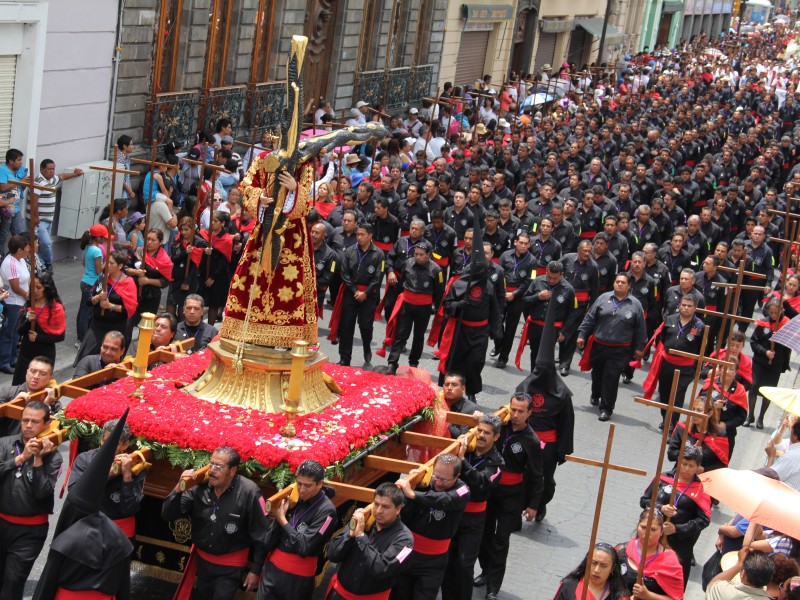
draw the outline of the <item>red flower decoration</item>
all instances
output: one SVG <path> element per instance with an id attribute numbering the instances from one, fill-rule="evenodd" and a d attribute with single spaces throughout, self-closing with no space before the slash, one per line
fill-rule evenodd
<path id="1" fill-rule="evenodd" d="M 323 370 L 333 377 L 343 390 L 338 402 L 319 413 L 304 415 L 295 420 L 297 436 L 287 441 L 280 434 L 280 427 L 286 423 L 286 416 L 205 401 L 180 390 L 198 377 L 210 364 L 210 353 L 204 351 L 152 369 L 153 377 L 142 384 L 143 400 L 130 396 L 137 384 L 129 377 L 94 390 L 70 402 L 65 410 L 66 418 L 100 424 L 118 417 L 129 407 L 128 422 L 134 435 L 155 442 L 211 452 L 220 445 L 230 445 L 238 451 L 244 460 L 255 459 L 268 470 L 286 462 L 293 471 L 305 459 L 312 458 L 327 466 L 343 459 L 355 448 L 365 446 L 369 438 L 388 430 L 398 423 L 433 403 L 434 393 L 431 386 L 413 379 L 381 375 L 359 369 L 326 364 Z"/>

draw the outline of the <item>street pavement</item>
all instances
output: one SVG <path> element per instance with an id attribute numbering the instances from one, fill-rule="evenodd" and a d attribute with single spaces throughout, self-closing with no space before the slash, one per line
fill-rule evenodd
<path id="1" fill-rule="evenodd" d="M 560 579 L 580 563 L 588 548 L 600 474 L 597 468 L 569 462 L 558 468 L 556 494 L 542 523 L 524 523 L 521 533 L 513 535 L 506 577 L 499 598 L 504 599 L 550 600 L 557 589 Z M 657 410 L 634 403 L 633 398 L 642 393 L 643 370 L 638 370 L 631 385 L 621 385 L 616 411 L 610 422 L 616 426 L 611 462 L 647 470 L 647 478 L 616 472 L 608 474 L 597 540 L 616 544 L 627 541 L 635 528 L 640 511 L 638 501 L 655 469 L 661 435 L 657 427 L 660 416 Z M 565 381 L 572 391 L 575 410 L 575 456 L 603 460 L 609 424 L 597 421 L 597 409 L 589 404 L 590 380 L 588 373 L 580 373 L 574 368 Z M 56 378 L 62 382 L 71 377 L 76 342 L 75 319 L 80 296 L 79 283 L 83 270 L 80 260 L 56 262 L 54 270 L 56 283 L 67 314 L 67 337 L 58 347 Z M 765 457 L 763 448 L 780 415 L 773 406 L 767 414 L 767 430 L 740 429 L 731 467 L 743 469 L 763 466 Z M 494 367 L 490 358 L 483 371 L 484 391 L 478 397 L 479 404 L 495 409 L 507 402 L 510 394 L 526 376 L 511 364 L 503 371 Z M 696 566 L 693 570 L 685 598 L 691 600 L 704 598 L 699 582 L 702 566 L 713 551 L 717 528 L 732 516 L 731 511 L 722 505 L 713 511 L 712 522 L 695 547 Z M 132 597 L 158 600 L 171 598 L 175 586 L 136 575 Z M 325 339 L 330 311 L 326 311 L 320 330 L 321 349 L 333 363 L 338 361 L 338 350 Z M 31 597 L 46 558 L 46 549 L 37 562 L 26 590 L 26 599 Z M 436 378 L 437 361 L 426 346 L 420 365 Z M 793 355 L 792 370 L 782 375 L 781 386 L 793 387 L 798 366 Z M 352 365 L 361 366 L 361 341 L 356 330 Z M 384 333 L 384 324 L 379 322 L 375 327 L 373 354 Z M 476 588 L 473 599 L 483 599 L 485 588 Z M 0 375 L 0 385 L 10 384 L 10 375 Z M 530 366 L 529 351 L 525 352 L 522 365 Z M 374 366 L 385 364 L 384 359 L 374 356 Z M 66 464 L 66 444 L 60 448 Z M 408 363 L 404 353 L 400 366 Z M 57 501 L 57 512 L 62 503 Z"/>

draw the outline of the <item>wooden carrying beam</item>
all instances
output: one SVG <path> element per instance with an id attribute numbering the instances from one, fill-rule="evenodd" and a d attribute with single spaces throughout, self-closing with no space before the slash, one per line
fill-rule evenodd
<path id="1" fill-rule="evenodd" d="M 436 436 L 409 431 L 407 431 L 401 434 L 400 439 L 401 443 L 406 444 L 422 446 L 433 448 L 444 448 L 449 447 L 452 443 L 453 440 Z"/>
<path id="2" fill-rule="evenodd" d="M 717 311 L 713 311 L 708 309 L 703 309 L 697 308 L 696 311 L 705 315 L 717 317 L 726 318 L 736 321 L 742 322 L 751 323 L 755 322 L 755 320 L 750 318 L 740 316 L 728 313 L 721 313 Z"/>
<path id="3" fill-rule="evenodd" d="M 760 273 L 747 271 L 742 271 L 743 275 L 752 278 L 761 279 L 765 279 L 766 275 Z M 718 270 L 726 272 L 736 273 L 738 274 L 740 272 L 739 269 L 723 266 L 719 266 Z"/>
<path id="4" fill-rule="evenodd" d="M 364 467 L 387 471 L 393 473 L 407 473 L 414 469 L 423 467 L 423 464 L 375 455 L 371 455 L 364 458 Z"/>

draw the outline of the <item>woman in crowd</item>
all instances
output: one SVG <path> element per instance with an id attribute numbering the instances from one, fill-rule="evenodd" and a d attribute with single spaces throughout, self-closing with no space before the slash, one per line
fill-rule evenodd
<path id="1" fill-rule="evenodd" d="M 708 418 L 705 426 L 699 417 L 691 417 L 686 445 L 692 445 L 698 447 L 702 452 L 701 468 L 703 473 L 725 467 L 729 464 L 730 455 L 728 438 L 719 421 L 719 411 L 715 409 L 714 403 L 706 401 L 706 397 L 701 395 L 695 398 L 690 405 L 690 411 L 701 413 L 705 413 Z M 667 454 L 669 460 L 677 464 L 679 453 L 686 424 L 681 420 L 676 426 L 670 439 Z"/>
<path id="2" fill-rule="evenodd" d="M 5 301 L 4 313 L 6 318 L 5 322 L 0 332 L 0 372 L 13 375 L 16 364 L 18 333 L 18 325 L 21 313 L 29 295 L 30 271 L 25 259 L 29 251 L 29 243 L 24 237 L 15 235 L 10 237 L 8 244 L 8 251 L 0 266 L 0 275 L 9 294 Z"/>
<path id="3" fill-rule="evenodd" d="M 792 274 L 788 276 L 783 285 L 783 296 L 780 290 L 773 291 L 767 299 L 776 298 L 783 298 L 782 306 L 786 317 L 791 319 L 800 314 L 800 275 Z M 766 312 L 766 305 L 764 311 L 764 316 L 768 316 Z"/>
<path id="4" fill-rule="evenodd" d="M 104 282 L 102 277 L 98 278 L 92 289 L 89 300 L 92 310 L 91 324 L 76 356 L 73 366 L 86 356 L 99 353 L 101 343 L 108 332 L 113 330 L 125 331 L 127 322 L 135 313 L 137 306 L 137 287 L 134 279 L 126 275 L 123 271 L 127 258 L 127 252 L 119 250 L 111 253 L 108 259 L 107 289 L 104 289 Z"/>
<path id="5" fill-rule="evenodd" d="M 752 361 L 751 357 L 742 352 L 746 341 L 744 334 L 738 330 L 734 330 L 729 336 L 726 346 L 719 351 L 715 351 L 710 354 L 710 358 L 717 358 L 720 360 L 738 360 L 738 367 L 736 377 L 737 381 L 743 385 L 746 392 L 752 386 L 753 376 Z M 706 376 L 710 369 L 707 364 L 705 370 Z"/>
<path id="6" fill-rule="evenodd" d="M 777 386 L 781 374 L 789 369 L 790 350 L 784 346 L 770 341 L 773 335 L 783 327 L 789 320 L 783 313 L 779 299 L 773 298 L 767 302 L 765 309 L 768 315 L 767 320 L 757 320 L 751 338 L 751 348 L 753 352 L 753 385 L 748 394 L 749 414 L 743 426 L 749 427 L 755 419 L 757 429 L 764 429 L 763 419 L 770 405 L 770 401 L 762 397 L 761 409 L 756 420 L 755 413 L 756 402 L 762 386 L 769 387 Z"/>
<path id="7" fill-rule="evenodd" d="M 138 325 L 139 316 L 144 313 L 158 314 L 162 291 L 172 279 L 173 264 L 163 246 L 164 235 L 162 230 L 151 228 L 147 233 L 144 256 L 142 261 L 136 263 L 139 267 L 124 269 L 127 275 L 136 278 L 139 288 L 139 297 L 137 309 L 130 321 L 126 330 L 127 339 L 131 339 L 130 334 L 134 327 Z"/>
<path id="8" fill-rule="evenodd" d="M 597 543 L 593 549 L 590 577 L 588 584 L 587 600 L 625 600 L 628 596 L 628 590 L 621 573 L 621 565 L 619 556 L 611 545 L 604 543 Z M 584 587 L 586 583 L 584 578 L 586 569 L 587 558 L 585 557 L 578 567 L 568 574 L 563 580 L 553 600 L 581 600 Z"/>
<path id="9" fill-rule="evenodd" d="M 736 441 L 737 429 L 744 424 L 748 411 L 747 395 L 744 387 L 737 379 L 738 366 L 733 368 L 718 368 L 715 372 L 714 382 L 707 378 L 702 387 L 702 394 L 708 396 L 720 424 L 720 428 L 728 438 L 729 458 L 732 454 Z M 735 358 L 726 358 L 735 365 L 739 364 Z"/>
<path id="10" fill-rule="evenodd" d="M 52 275 L 46 273 L 35 280 L 30 301 L 26 305 L 24 316 L 20 320 L 18 331 L 21 338 L 21 342 L 12 384 L 17 385 L 25 381 L 28 367 L 32 359 L 38 356 L 46 356 L 55 362 L 56 356 L 56 349 L 55 344 L 64 340 L 66 328 L 65 312 L 57 291 Z"/>
<path id="11" fill-rule="evenodd" d="M 83 260 L 84 272 L 80 282 L 81 298 L 76 317 L 77 338 L 76 347 L 79 348 L 85 336 L 90 324 L 92 310 L 90 302 L 91 291 L 97 280 L 103 272 L 105 259 L 104 255 L 105 245 L 108 238 L 108 230 L 105 225 L 96 224 L 91 226 L 81 239 L 81 248 L 84 252 Z"/>
<path id="12" fill-rule="evenodd" d="M 229 214 L 216 210 L 211 218 L 210 230 L 200 230 L 200 236 L 209 244 L 204 250 L 204 256 L 200 266 L 201 293 L 208 308 L 208 325 L 214 325 L 226 302 L 230 283 L 230 272 L 233 247 L 233 237 L 226 232 L 229 222 Z"/>
<path id="13" fill-rule="evenodd" d="M 665 516 L 656 509 L 651 525 L 646 547 L 644 548 L 649 510 L 645 510 L 640 514 L 637 528 L 632 539 L 616 548 L 620 558 L 622 575 L 632 596 L 640 600 L 682 600 L 684 595 L 683 571 L 677 556 L 670 548 L 666 540 Z M 644 560 L 643 584 L 636 583 L 639 565 Z"/>
<path id="14" fill-rule="evenodd" d="M 146 216 L 137 211 L 128 217 L 128 221 L 130 228 L 127 239 L 131 244 L 131 251 L 135 254 L 138 259 L 142 259 L 143 248 L 145 243 L 144 239 L 145 237 L 143 232 L 146 224 Z"/>
<path id="15" fill-rule="evenodd" d="M 197 293 L 199 285 L 198 272 L 203 256 L 203 249 L 208 245 L 201 237 L 194 232 L 192 217 L 184 216 L 179 223 L 179 235 L 173 240 L 171 248 L 172 276 L 167 301 L 167 311 L 182 321 L 182 306 L 187 295 Z"/>
<path id="16" fill-rule="evenodd" d="M 323 218 L 327 218 L 336 206 L 336 204 L 333 200 L 333 198 L 330 185 L 326 182 L 319 183 L 317 190 L 317 195 L 315 200 L 314 207 Z"/>
<path id="17" fill-rule="evenodd" d="M 661 475 L 657 484 L 656 508 L 670 520 L 664 522 L 663 530 L 667 537 L 667 542 L 677 556 L 683 570 L 683 582 L 684 588 L 688 581 L 693 555 L 693 548 L 701 533 L 710 524 L 711 499 L 705 492 L 697 474 L 703 458 L 703 451 L 696 446 L 687 444 L 677 468 Z M 653 481 L 640 498 L 640 506 L 645 509 L 649 507 L 654 483 Z M 673 490 L 675 494 L 672 499 Z"/>

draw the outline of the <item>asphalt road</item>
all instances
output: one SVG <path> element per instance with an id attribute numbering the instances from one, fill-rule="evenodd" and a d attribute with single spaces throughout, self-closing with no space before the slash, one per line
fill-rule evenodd
<path id="1" fill-rule="evenodd" d="M 588 547 L 600 474 L 599 469 L 570 462 L 557 468 L 557 492 L 542 523 L 524 523 L 521 533 L 513 535 L 507 572 L 500 599 L 548 600 L 553 597 L 561 578 L 580 562 Z M 660 440 L 657 410 L 633 402 L 634 396 L 641 394 L 644 372 L 639 370 L 630 386 L 621 385 L 617 408 L 610 422 L 616 425 L 612 462 L 646 470 L 648 478 L 613 472 L 608 475 L 597 540 L 617 544 L 630 538 L 640 511 L 638 501 L 655 469 Z M 609 426 L 597 420 L 597 409 L 589 404 L 590 375 L 573 371 L 565 380 L 574 395 L 575 417 L 575 455 L 602 460 Z M 70 379 L 75 352 L 75 319 L 80 293 L 78 288 L 83 266 L 77 261 L 63 261 L 55 264 L 55 279 L 66 310 L 68 327 L 66 340 L 58 347 L 56 374 L 58 381 Z M 484 391 L 478 398 L 479 404 L 495 408 L 506 402 L 510 394 L 526 376 L 512 365 L 503 370 L 495 369 L 491 358 L 483 371 Z M 686 595 L 687 600 L 703 599 L 699 582 L 702 565 L 713 550 L 717 527 L 733 516 L 725 506 L 713 510 L 711 526 L 702 535 L 694 550 L 698 566 L 694 568 Z M 768 438 L 767 430 L 743 429 L 739 434 L 731 466 L 735 468 L 755 468 L 764 464 L 763 448 Z M 136 575 L 132 598 L 171 599 L 174 586 Z M 321 349 L 333 363 L 338 361 L 338 350 L 324 339 L 330 311 L 320 326 Z M 26 598 L 31 597 L 46 557 L 46 550 L 37 562 L 26 590 Z M 427 345 L 420 366 L 435 375 L 437 363 Z M 782 376 L 781 385 L 792 387 L 798 365 L 793 359 L 792 370 Z M 361 344 L 358 336 L 354 343 L 353 366 L 361 366 Z M 776 426 L 780 412 L 773 406 L 767 416 L 768 425 Z M 383 323 L 376 323 L 373 345 L 374 355 L 376 341 L 382 339 L 384 328 Z M 0 385 L 10 384 L 10 376 L 0 374 Z M 474 592 L 474 599 L 483 598 L 484 590 L 480 588 Z M 375 366 L 386 363 L 376 355 L 373 359 Z M 66 463 L 66 444 L 61 450 Z M 527 352 L 522 365 L 529 364 Z M 408 361 L 404 354 L 401 365 Z"/>

